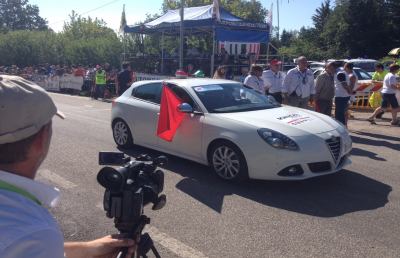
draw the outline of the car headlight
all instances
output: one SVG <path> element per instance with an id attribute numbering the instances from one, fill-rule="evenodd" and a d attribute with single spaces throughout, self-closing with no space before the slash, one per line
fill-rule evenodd
<path id="1" fill-rule="evenodd" d="M 257 131 L 261 138 L 273 147 L 275 148 L 284 149 L 295 150 L 299 150 L 299 147 L 295 141 L 284 135 L 271 129 L 262 128 L 257 130 Z"/>

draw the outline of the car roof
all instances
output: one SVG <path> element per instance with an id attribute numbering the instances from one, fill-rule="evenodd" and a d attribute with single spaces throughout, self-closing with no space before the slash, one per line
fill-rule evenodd
<path id="1" fill-rule="evenodd" d="M 201 78 L 176 79 L 174 77 L 173 79 L 157 80 L 141 81 L 144 82 L 137 85 L 140 85 L 146 83 L 152 83 L 163 82 L 175 84 L 181 86 L 181 87 L 190 88 L 194 86 L 200 86 L 212 84 L 223 84 L 240 83 L 236 81 L 234 81 L 221 79 Z"/>
<path id="2" fill-rule="evenodd" d="M 377 60 L 371 59 L 351 59 L 347 61 L 350 62 L 357 62 L 362 63 L 377 62 Z"/>

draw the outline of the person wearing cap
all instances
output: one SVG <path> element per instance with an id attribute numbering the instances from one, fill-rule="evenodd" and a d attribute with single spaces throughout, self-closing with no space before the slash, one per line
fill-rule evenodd
<path id="1" fill-rule="evenodd" d="M 268 70 L 263 71 L 262 76 L 265 88 L 267 89 L 269 95 L 273 96 L 277 102 L 281 104 L 283 100 L 282 95 L 282 86 L 284 78 L 284 74 L 280 71 L 280 68 L 281 62 L 276 59 L 273 59 L 270 63 L 270 69 Z"/>
<path id="2" fill-rule="evenodd" d="M 297 67 L 289 70 L 283 82 L 282 91 L 284 99 L 284 103 L 294 107 L 307 108 L 308 102 L 313 100 L 313 95 L 315 94 L 314 79 L 312 70 L 308 69 L 308 63 L 306 57 L 302 56 L 297 58 Z"/>
<path id="3" fill-rule="evenodd" d="M 392 116 L 391 125 L 398 125 L 397 114 L 400 110 L 399 104 L 396 97 L 396 91 L 400 90 L 400 88 L 397 83 L 396 74 L 400 70 L 400 66 L 396 64 L 392 64 L 389 68 L 389 73 L 385 76 L 381 93 L 382 93 L 382 100 L 381 107 L 378 107 L 373 113 L 367 120 L 373 124 L 375 124 L 375 117 L 383 111 L 386 111 L 390 104 Z"/>
<path id="4" fill-rule="evenodd" d="M 58 201 L 60 192 L 56 188 L 34 180 L 38 169 L 47 156 L 52 136 L 52 119 L 54 115 L 64 118 L 62 114 L 58 111 L 50 96 L 41 88 L 35 84 L 20 77 L 15 76 L 1 75 L 0 80 L 0 203 L 0 257 L 5 258 L 25 257 L 34 258 L 41 258 L 45 257 L 58 258 L 65 257 L 69 258 L 88 257 L 113 257 L 121 247 L 129 247 L 130 258 L 134 251 L 134 241 L 117 237 L 109 236 L 88 242 L 72 242 L 64 244 L 63 235 L 57 223 L 45 207 L 53 207 Z"/>

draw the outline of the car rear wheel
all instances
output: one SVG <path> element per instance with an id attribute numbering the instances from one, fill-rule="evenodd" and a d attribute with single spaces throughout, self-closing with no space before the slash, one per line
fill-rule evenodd
<path id="1" fill-rule="evenodd" d="M 131 133 L 129 128 L 127 124 L 122 120 L 118 119 L 113 124 L 113 137 L 115 142 L 119 147 L 126 148 L 130 147 L 133 145 L 133 141 Z"/>
<path id="2" fill-rule="evenodd" d="M 234 181 L 240 181 L 248 178 L 248 170 L 246 161 L 243 154 L 238 147 L 233 144 L 229 142 L 219 142 L 212 147 L 210 154 L 210 162 L 213 169 L 216 174 L 221 178 L 225 180 Z"/>

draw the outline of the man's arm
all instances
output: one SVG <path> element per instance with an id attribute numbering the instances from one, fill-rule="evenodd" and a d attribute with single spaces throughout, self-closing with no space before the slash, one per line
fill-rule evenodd
<path id="1" fill-rule="evenodd" d="M 289 70 L 283 81 L 282 87 L 283 103 L 286 104 L 288 103 L 288 93 L 293 80 L 292 77 L 292 70 Z"/>
<path id="2" fill-rule="evenodd" d="M 350 77 L 350 88 L 353 93 L 355 86 L 357 80 L 355 76 L 355 75 L 354 75 Z"/>
<path id="3" fill-rule="evenodd" d="M 105 237 L 91 241 L 87 242 L 68 242 L 64 244 L 64 250 L 66 258 L 104 258 L 115 257 L 120 252 L 122 247 L 128 247 L 128 252 L 125 258 L 130 258 L 134 253 L 136 248 L 134 240 L 128 239 L 122 239 L 115 235 L 110 235 Z"/>
<path id="4" fill-rule="evenodd" d="M 311 79 L 309 84 L 310 86 L 310 102 L 312 103 L 314 99 L 314 96 L 316 92 L 314 80 L 314 79 L 312 72 L 310 76 L 309 76 Z"/>
<path id="5" fill-rule="evenodd" d="M 45 229 L 34 231 L 14 241 L 4 249 L 0 249 L 0 258 L 12 258 L 21 257 L 40 258 L 45 257 L 60 258 L 64 258 L 63 247 L 63 238 L 61 233 L 51 228 L 47 228 L 49 229 Z"/>
<path id="6" fill-rule="evenodd" d="M 319 96 L 323 86 L 321 76 L 320 74 L 316 79 L 315 94 L 314 99 L 317 100 L 319 99 Z"/>

